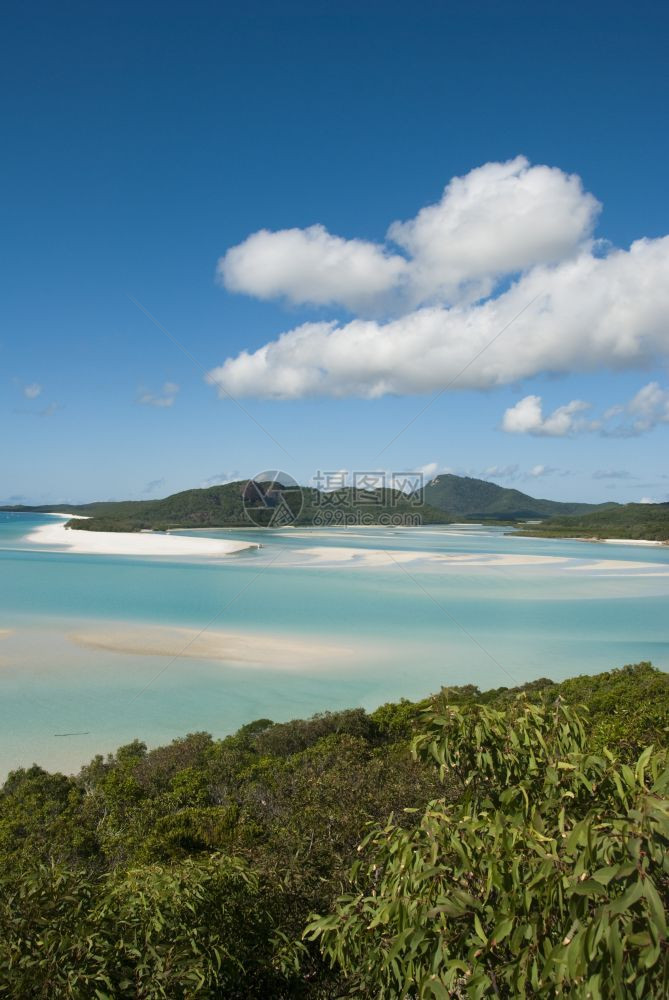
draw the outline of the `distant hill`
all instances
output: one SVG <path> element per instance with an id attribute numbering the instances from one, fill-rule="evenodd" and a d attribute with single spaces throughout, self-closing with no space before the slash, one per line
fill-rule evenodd
<path id="1" fill-rule="evenodd" d="M 10 506 L 0 508 L 5 511 L 40 513 L 59 512 L 85 516 L 91 520 L 73 520 L 69 525 L 79 530 L 119 531 L 164 530 L 180 528 L 250 527 L 251 523 L 245 511 L 243 497 L 248 481 L 244 480 L 203 489 L 187 490 L 159 500 L 104 502 L 75 505 Z M 424 524 L 448 524 L 452 519 L 446 512 L 427 503 L 416 507 L 412 498 L 398 490 L 375 490 L 362 494 L 351 489 L 338 490 L 336 498 L 312 488 L 304 487 L 302 511 L 294 523 L 298 525 L 334 525 L 347 523 L 346 519 L 359 517 L 364 524 L 379 524 L 396 515 L 419 515 Z M 295 506 L 296 491 L 280 486 L 291 509 Z"/>
<path id="2" fill-rule="evenodd" d="M 543 537 L 567 537 L 612 538 L 665 541 L 669 541 L 669 503 L 655 504 L 640 504 L 632 503 L 577 517 L 557 517 L 547 520 L 535 528 L 520 532 L 522 534 Z"/>
<path id="3" fill-rule="evenodd" d="M 547 518 L 559 515 L 578 515 L 600 510 L 614 508 L 619 505 L 611 503 L 602 504 L 570 503 L 534 498 L 515 489 L 506 488 L 484 480 L 443 473 L 425 486 L 425 499 L 428 504 L 448 513 L 452 518 L 464 520 L 519 520 L 533 518 Z"/>

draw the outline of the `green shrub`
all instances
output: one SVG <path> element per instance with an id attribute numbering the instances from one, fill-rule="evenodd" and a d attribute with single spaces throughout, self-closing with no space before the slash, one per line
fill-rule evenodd
<path id="1" fill-rule="evenodd" d="M 610 751 L 595 756 L 587 750 L 586 716 L 558 702 L 550 707 L 533 705 L 522 699 L 505 712 L 483 706 L 457 707 L 445 704 L 428 716 L 415 744 L 415 752 L 458 781 L 463 791 L 455 805 L 439 799 L 429 803 L 416 827 L 407 831 L 393 822 L 371 830 L 362 846 L 363 858 L 351 869 L 352 892 L 340 898 L 332 915 L 314 917 L 305 932 L 308 940 L 318 940 L 325 956 L 347 976 L 353 995 L 383 998 L 505 997 L 654 998 L 666 997 L 669 989 L 666 912 L 669 889 L 669 771 L 666 752 L 646 749 L 633 769 L 618 762 Z"/>

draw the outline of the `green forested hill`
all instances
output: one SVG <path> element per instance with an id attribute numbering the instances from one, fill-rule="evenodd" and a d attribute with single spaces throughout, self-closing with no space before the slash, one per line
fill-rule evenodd
<path id="1" fill-rule="evenodd" d="M 370 714 L 358 708 L 281 724 L 259 719 L 222 740 L 197 732 L 150 751 L 139 739 L 106 757 L 97 756 L 75 776 L 52 774 L 36 766 L 11 772 L 0 792 L 0 996 L 18 1000 L 124 1000 L 197 997 L 206 1000 L 333 1000 L 344 996 L 407 1000 L 517 996 L 655 1000 L 666 997 L 666 923 L 669 906 L 669 812 L 666 751 L 669 722 L 669 676 L 644 663 L 603 674 L 483 692 L 472 686 L 446 688 L 432 699 L 384 705 Z"/>
<path id="2" fill-rule="evenodd" d="M 159 500 L 106 502 L 97 502 L 81 505 L 55 505 L 35 507 L 17 506 L 0 508 L 18 512 L 60 512 L 82 515 L 91 519 L 86 521 L 72 521 L 70 526 L 82 530 L 129 531 L 208 527 L 249 527 L 250 522 L 245 512 L 242 497 L 246 481 L 239 481 L 209 488 L 184 491 Z M 420 516 L 423 524 L 449 523 L 451 519 L 446 512 L 427 503 L 417 506 L 401 491 L 387 489 L 367 492 L 362 498 L 351 489 L 339 490 L 334 498 L 315 489 L 306 487 L 302 489 L 303 501 L 302 512 L 295 523 L 299 525 L 346 523 L 345 519 L 358 516 L 368 524 L 383 522 L 385 518 L 406 515 Z M 286 496 L 290 499 L 294 492 L 286 489 Z"/>
<path id="3" fill-rule="evenodd" d="M 500 520 L 505 521 L 585 514 L 619 506 L 615 504 L 566 503 L 533 498 L 515 489 L 510 489 L 479 479 L 445 474 L 437 477 L 425 486 L 423 502 L 416 506 L 403 492 L 391 490 L 370 491 L 361 503 L 352 489 L 338 490 L 336 505 L 324 494 L 313 488 L 303 487 L 304 504 L 297 524 L 307 525 L 319 522 L 329 524 L 343 523 L 346 516 L 365 516 L 365 523 L 378 523 L 392 514 L 419 514 L 424 524 L 450 523 L 454 520 Z M 208 488 L 183 491 L 160 500 L 96 502 L 81 505 L 13 506 L 0 509 L 29 512 L 60 512 L 84 515 L 92 520 L 85 522 L 73 522 L 72 526 L 82 530 L 104 530 L 135 531 L 145 529 L 161 530 L 182 527 L 245 527 L 250 523 L 243 509 L 242 494 L 246 480 Z"/>
<path id="4" fill-rule="evenodd" d="M 522 534 L 543 537 L 567 537 L 612 538 L 669 541 L 669 502 L 660 504 L 629 504 L 575 517 L 554 517 L 547 520 L 541 525 L 522 532 Z"/>
<path id="5" fill-rule="evenodd" d="M 486 519 L 512 520 L 530 518 L 546 518 L 558 515 L 575 515 L 610 507 L 616 504 L 567 503 L 543 499 L 536 499 L 515 489 L 509 489 L 487 481 L 443 473 L 425 486 L 425 499 L 427 503 L 449 513 L 452 517 L 465 520 Z"/>

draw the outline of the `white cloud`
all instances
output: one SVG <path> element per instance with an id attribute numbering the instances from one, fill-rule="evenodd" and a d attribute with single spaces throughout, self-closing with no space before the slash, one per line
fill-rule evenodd
<path id="1" fill-rule="evenodd" d="M 589 409 L 591 404 L 580 400 L 575 400 L 554 410 L 551 414 L 544 416 L 541 397 L 536 395 L 528 395 L 512 407 L 505 411 L 502 423 L 502 429 L 510 433 L 527 433 L 543 436 L 566 436 L 586 429 L 591 430 L 597 426 L 596 422 L 585 420 L 580 414 Z"/>
<path id="2" fill-rule="evenodd" d="M 31 383 L 23 387 L 23 394 L 26 398 L 31 400 L 35 399 L 41 395 L 42 391 L 42 386 L 38 383 Z"/>
<path id="3" fill-rule="evenodd" d="M 556 266 L 540 265 L 527 272 L 498 297 L 476 305 L 426 306 L 384 323 L 356 318 L 347 323 L 315 322 L 303 324 L 251 353 L 244 351 L 211 372 L 211 376 L 230 395 L 285 399 L 315 395 L 335 397 L 422 393 L 437 391 L 456 379 L 458 388 L 480 389 L 507 384 L 542 373 L 586 372 L 599 369 L 622 370 L 644 366 L 659 357 L 669 356 L 669 281 L 669 237 L 634 242 L 629 250 L 613 250 L 605 257 L 594 256 L 588 249 Z"/>
<path id="4" fill-rule="evenodd" d="M 265 299 L 284 297 L 293 303 L 342 306 L 351 310 L 369 310 L 374 304 L 388 306 L 388 294 L 394 290 L 407 307 L 436 302 L 470 301 L 490 294 L 499 279 L 539 264 L 550 264 L 566 259 L 588 243 L 600 206 L 594 197 L 584 191 L 579 177 L 548 166 L 532 166 L 521 156 L 504 163 L 489 163 L 449 182 L 439 202 L 424 208 L 412 219 L 390 225 L 385 245 L 333 235 L 322 225 L 276 231 L 261 230 L 227 251 L 218 264 L 218 275 L 227 289 Z M 406 256 L 398 255 L 392 246 L 400 247 Z"/>
<path id="5" fill-rule="evenodd" d="M 224 471 L 214 475 L 202 481 L 199 488 L 208 488 L 217 485 L 224 485 L 242 479 L 241 473 L 237 470 L 234 470 L 230 472 Z"/>
<path id="6" fill-rule="evenodd" d="M 591 419 L 578 415 L 591 408 L 591 404 L 580 400 L 575 400 L 554 410 L 550 415 L 544 417 L 542 399 L 539 395 L 528 395 L 505 411 L 502 421 L 502 430 L 511 433 L 526 433 L 545 436 L 563 436 L 596 431 L 607 437 L 634 437 L 649 431 L 661 424 L 669 424 L 669 388 L 662 388 L 658 382 L 651 382 L 641 388 L 630 401 L 606 408 L 601 419 Z M 598 470 L 592 476 L 599 479 L 630 478 L 630 473 L 617 470 Z"/>
<path id="7" fill-rule="evenodd" d="M 658 500 L 654 498 L 645 496 L 638 501 L 641 504 L 653 504 L 658 503 Z"/>
<path id="8" fill-rule="evenodd" d="M 473 299 L 489 293 L 501 276 L 525 270 L 536 264 L 554 263 L 570 256 L 590 237 L 600 206 L 593 196 L 583 191 L 580 178 L 546 166 L 531 166 L 523 156 L 504 163 L 489 163 L 449 182 L 440 202 L 422 209 L 414 219 L 390 226 L 388 236 L 411 256 L 411 281 L 415 301 L 455 301 L 464 294 Z"/>
<path id="9" fill-rule="evenodd" d="M 314 225 L 306 229 L 289 229 L 276 232 L 261 230 L 228 251 L 218 264 L 218 275 L 228 290 L 246 293 L 262 299 L 284 297 L 295 303 L 325 305 L 337 303 L 353 310 L 362 308 L 390 291 L 400 280 L 408 265 L 404 259 L 374 244 L 360 240 L 347 240 L 331 234 L 321 225 Z"/>
<path id="10" fill-rule="evenodd" d="M 669 389 L 664 389 L 656 382 L 651 382 L 642 388 L 627 405 L 626 411 L 630 418 L 630 422 L 628 426 L 630 433 L 637 434 L 645 432 L 662 423 L 669 423 Z"/>
<path id="11" fill-rule="evenodd" d="M 533 478 L 541 478 L 551 476 L 557 474 L 560 470 L 554 467 L 541 464 L 537 464 L 530 469 L 528 475 Z"/>
<path id="12" fill-rule="evenodd" d="M 482 479 L 489 479 L 493 480 L 497 479 L 507 481 L 513 481 L 519 478 L 520 470 L 518 464 L 512 464 L 504 466 L 494 465 L 487 468 L 480 474 Z"/>
<path id="13" fill-rule="evenodd" d="M 173 405 L 180 388 L 179 385 L 171 382 L 164 382 L 161 394 L 155 394 L 146 390 L 141 390 L 138 398 L 138 402 L 143 405 L 148 405 L 159 408 L 168 408 Z"/>
<path id="14" fill-rule="evenodd" d="M 437 462 L 431 462 L 423 465 L 414 470 L 418 474 L 423 476 L 426 482 L 434 478 L 438 471 L 441 471 Z"/>
<path id="15" fill-rule="evenodd" d="M 333 236 L 323 226 L 254 233 L 219 260 L 219 274 L 227 288 L 264 298 L 283 297 L 297 304 L 340 305 L 357 313 L 351 321 L 310 321 L 288 331 L 253 352 L 243 351 L 209 373 L 226 395 L 286 399 L 316 396 L 373 398 L 387 394 L 429 393 L 456 383 L 458 388 L 479 389 L 513 383 L 538 374 L 638 369 L 669 356 L 669 237 L 637 240 L 629 249 L 602 248 L 591 239 L 600 204 L 583 189 L 580 178 L 547 166 L 531 166 L 522 156 L 505 163 L 489 163 L 449 182 L 440 201 L 423 209 L 412 219 L 390 225 L 386 244 Z M 556 418 L 559 429 L 573 413 Z M 375 305 L 385 316 L 372 315 Z"/>

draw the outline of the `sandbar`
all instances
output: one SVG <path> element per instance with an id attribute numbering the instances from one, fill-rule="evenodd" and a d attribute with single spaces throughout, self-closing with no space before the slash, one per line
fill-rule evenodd
<path id="1" fill-rule="evenodd" d="M 468 566 L 479 567 L 524 566 L 564 564 L 569 560 L 565 557 L 543 555 L 495 553 L 454 553 L 434 551 L 368 549 L 363 548 L 315 546 L 310 548 L 298 549 L 288 555 L 288 559 L 296 556 L 300 563 L 326 566 L 347 565 L 361 565 L 367 567 L 387 567 L 394 562 L 401 564 L 418 563 L 445 566 L 450 565 L 460 567 Z M 287 560 L 283 559 L 281 564 L 286 566 Z"/>
<path id="2" fill-rule="evenodd" d="M 299 672 L 310 671 L 313 667 L 336 660 L 339 665 L 346 662 L 354 663 L 353 650 L 339 643 L 314 640 L 293 636 L 230 632 L 211 629 L 201 632 L 197 629 L 152 625 L 129 626 L 125 623 L 117 623 L 86 629 L 80 629 L 67 635 L 70 641 L 83 648 L 143 656 L 178 657 L 221 661 L 231 665 L 240 665 Z"/>

